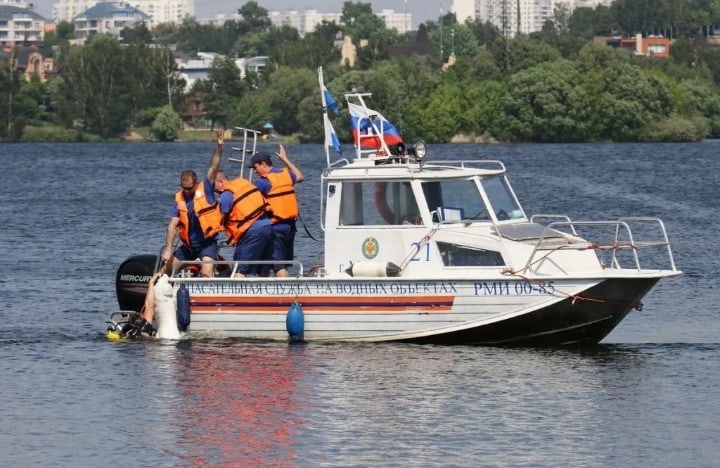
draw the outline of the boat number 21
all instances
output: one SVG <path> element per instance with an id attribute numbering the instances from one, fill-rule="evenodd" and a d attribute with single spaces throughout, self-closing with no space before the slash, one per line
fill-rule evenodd
<path id="1" fill-rule="evenodd" d="M 424 245 L 419 242 L 412 242 L 411 245 L 412 248 L 415 249 L 415 253 L 411 261 L 415 262 L 418 261 L 429 261 L 430 251 L 430 243 L 425 241 Z"/>

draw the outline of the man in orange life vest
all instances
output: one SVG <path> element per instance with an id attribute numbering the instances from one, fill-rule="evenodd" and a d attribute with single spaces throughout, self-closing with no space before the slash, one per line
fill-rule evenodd
<path id="1" fill-rule="evenodd" d="M 281 143 L 278 152 L 273 153 L 287 166 L 281 169 L 273 167 L 270 153 L 264 152 L 257 152 L 252 156 L 249 167 L 253 169 L 258 176 L 254 183 L 267 200 L 270 206 L 273 235 L 273 250 L 271 259 L 277 263 L 273 266 L 276 277 L 289 277 L 288 265 L 282 262 L 293 260 L 294 254 L 295 221 L 299 214 L 297 199 L 294 189 L 294 184 L 304 182 L 304 175 L 288 158 L 284 147 Z"/>
<path id="2" fill-rule="evenodd" d="M 180 182 L 181 190 L 177 192 L 166 234 L 166 244 L 161 255 L 165 267 L 150 279 L 143 309 L 140 314 L 140 319 L 136 325 L 138 334 L 154 335 L 155 331 L 152 325 L 155 308 L 154 286 L 161 274 L 171 274 L 174 261 L 186 261 L 200 259 L 204 261 L 201 267 L 201 276 L 213 277 L 214 268 L 211 262 L 217 258 L 217 235 L 222 229 L 222 215 L 215 197 L 214 186 L 220 164 L 224 139 L 223 130 L 218 130 L 216 145 L 205 179 L 199 184 L 195 172 L 187 169 L 181 173 Z M 173 254 L 172 247 L 175 239 L 176 231 L 182 243 Z"/>
<path id="3" fill-rule="evenodd" d="M 216 146 L 206 176 L 202 182 L 198 182 L 196 173 L 191 170 L 183 171 L 180 178 L 181 188 L 175 195 L 170 221 L 167 228 L 165 248 L 162 253 L 162 259 L 166 264 L 165 271 L 169 274 L 172 270 L 174 260 L 191 261 L 199 258 L 204 262 L 201 267 L 201 276 L 212 277 L 214 272 L 214 268 L 211 262 L 217 258 L 217 235 L 222 229 L 222 216 L 214 192 L 214 185 L 220 164 L 223 146 L 223 131 L 219 130 L 217 134 Z M 181 241 L 181 245 L 173 252 L 172 248 L 176 232 Z"/>
<path id="4" fill-rule="evenodd" d="M 221 210 L 224 216 L 224 226 L 229 245 L 236 245 L 233 257 L 234 261 L 253 261 L 270 259 L 272 253 L 273 241 L 272 227 L 268 213 L 269 206 L 265 198 L 257 187 L 249 181 L 241 177 L 231 180 L 222 171 L 218 171 L 215 183 Z M 261 264 L 244 264 L 240 263 L 235 277 L 257 276 L 261 270 Z"/>

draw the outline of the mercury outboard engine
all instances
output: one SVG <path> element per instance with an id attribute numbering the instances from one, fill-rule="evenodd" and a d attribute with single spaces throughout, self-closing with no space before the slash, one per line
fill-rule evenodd
<path id="1" fill-rule="evenodd" d="M 130 257 L 123 262 L 117 270 L 116 279 L 116 294 L 120 309 L 126 311 L 131 311 L 140 312 L 143 307 L 149 282 L 155 271 L 158 259 L 157 255 L 145 254 L 141 254 Z"/>

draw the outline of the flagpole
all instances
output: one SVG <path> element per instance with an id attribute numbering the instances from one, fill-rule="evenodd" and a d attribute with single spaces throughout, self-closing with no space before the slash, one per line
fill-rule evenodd
<path id="1" fill-rule="evenodd" d="M 330 156 L 329 145 L 327 140 L 328 130 L 328 124 L 327 105 L 325 97 L 325 88 L 322 67 L 321 65 L 318 69 L 318 75 L 320 91 L 322 102 L 323 127 L 324 141 L 324 147 L 326 155 L 326 163 L 328 168 L 330 165 Z"/>

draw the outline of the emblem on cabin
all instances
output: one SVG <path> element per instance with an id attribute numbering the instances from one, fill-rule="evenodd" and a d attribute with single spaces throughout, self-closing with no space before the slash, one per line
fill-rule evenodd
<path id="1" fill-rule="evenodd" d="M 368 237 L 363 241 L 362 248 L 363 255 L 368 259 L 372 259 L 376 257 L 379 251 L 379 245 L 377 240 L 373 237 Z"/>

